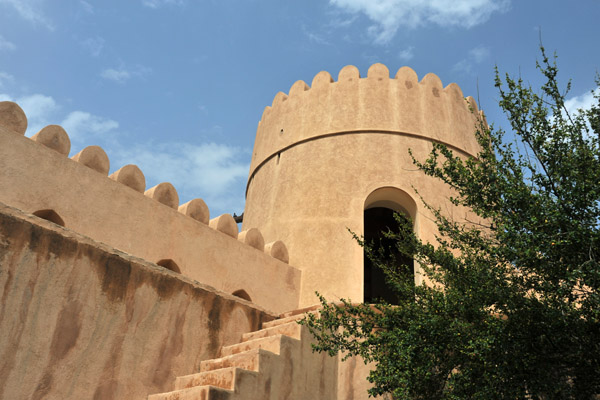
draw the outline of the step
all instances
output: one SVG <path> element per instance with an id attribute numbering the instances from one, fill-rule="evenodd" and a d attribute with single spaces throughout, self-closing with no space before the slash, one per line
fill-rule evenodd
<path id="1" fill-rule="evenodd" d="M 279 355 L 280 351 L 281 340 L 282 334 L 264 337 L 258 338 L 253 340 L 245 341 L 234 345 L 226 346 L 222 347 L 221 352 L 221 356 L 223 357 L 245 352 L 256 349 L 263 349 Z"/>
<path id="2" fill-rule="evenodd" d="M 299 309 L 294 310 L 280 314 L 280 319 L 301 314 L 304 314 L 312 311 L 316 311 L 322 309 L 322 304 L 319 303 L 311 306 Z"/>
<path id="3" fill-rule="evenodd" d="M 253 375 L 255 380 L 258 375 L 257 372 L 247 370 L 234 367 L 229 367 L 220 369 L 202 372 L 185 376 L 177 377 L 175 383 L 175 390 L 180 390 L 197 386 L 212 386 L 230 390 L 234 390 L 235 388 L 236 377 L 242 374 L 245 375 Z"/>
<path id="4" fill-rule="evenodd" d="M 269 336 L 282 335 L 289 336 L 300 340 L 301 328 L 303 327 L 296 322 L 292 321 L 285 324 L 282 324 L 267 328 L 252 332 L 246 333 L 242 335 L 242 343 L 260 338 L 264 338 Z"/>
<path id="5" fill-rule="evenodd" d="M 202 361 L 200 365 L 200 371 L 203 372 L 232 367 L 236 367 L 252 371 L 258 371 L 260 360 L 265 358 L 278 357 L 278 355 L 269 351 L 258 348 L 256 349 L 223 357 L 216 359 Z"/>
<path id="6" fill-rule="evenodd" d="M 159 394 L 149 395 L 147 399 L 150 400 L 208 400 L 215 399 L 222 400 L 233 399 L 233 391 L 215 387 L 213 386 L 198 386 Z"/>

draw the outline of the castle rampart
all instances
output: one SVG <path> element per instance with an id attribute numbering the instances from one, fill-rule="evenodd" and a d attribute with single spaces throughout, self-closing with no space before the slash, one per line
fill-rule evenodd
<path id="1" fill-rule="evenodd" d="M 57 125 L 46 127 L 31 139 L 24 137 L 27 119 L 15 103 L 4 102 L 0 110 L 0 201 L 59 224 L 128 253 L 177 271 L 190 278 L 227 293 L 243 290 L 253 302 L 274 312 L 283 312 L 297 307 L 300 285 L 300 271 L 287 264 L 287 251 L 283 243 L 265 245 L 260 232 L 256 229 L 238 239 L 238 227 L 231 215 L 225 214 L 210 220 L 208 206 L 199 198 L 180 206 L 177 191 L 170 183 L 164 182 L 146 191 L 144 174 L 135 165 L 126 165 L 108 177 L 110 161 L 103 149 L 97 146 L 88 146 L 69 159 L 70 143 L 67 133 Z"/>
<path id="2" fill-rule="evenodd" d="M 274 315 L 240 298 L 217 291 L 183 276 L 111 248 L 72 231 L 0 204 L 0 361 L 0 398 L 14 400 L 37 399 L 146 399 L 148 394 L 170 390 L 176 377 L 198 370 L 202 361 L 218 357 L 222 346 L 236 344 L 242 334 L 260 329 L 262 323 L 274 319 Z"/>

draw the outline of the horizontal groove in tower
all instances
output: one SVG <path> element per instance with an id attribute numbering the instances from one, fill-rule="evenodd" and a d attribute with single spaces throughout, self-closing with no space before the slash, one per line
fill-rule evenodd
<path id="1" fill-rule="evenodd" d="M 277 93 L 271 106 L 266 107 L 258 126 L 250 173 L 250 179 L 265 161 L 295 145 L 327 135 L 367 131 L 387 132 L 419 136 L 444 143 L 471 155 L 477 154 L 477 142 L 472 134 L 479 114 L 475 100 L 471 97 L 465 99 L 459 86 L 453 82 L 444 88 L 441 81 L 435 74 L 429 73 L 419 81 L 416 73 L 409 67 L 400 68 L 394 78 L 390 78 L 389 70 L 384 64 L 375 64 L 370 67 L 366 78 L 361 78 L 358 69 L 353 66 L 345 66 L 339 74 L 336 82 L 327 71 L 322 71 L 315 76 L 310 87 L 303 81 L 295 82 L 287 95 L 281 92 Z"/>

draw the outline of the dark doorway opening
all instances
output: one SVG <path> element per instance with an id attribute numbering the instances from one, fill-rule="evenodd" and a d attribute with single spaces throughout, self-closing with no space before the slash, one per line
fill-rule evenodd
<path id="1" fill-rule="evenodd" d="M 412 259 L 402 254 L 397 250 L 393 239 L 385 238 L 383 232 L 391 231 L 395 233 L 399 233 L 398 223 L 394 217 L 394 210 L 383 207 L 376 207 L 365 210 L 364 215 L 364 235 L 365 243 L 374 243 L 376 248 L 380 245 L 384 250 L 384 259 L 395 260 L 395 264 L 402 274 L 406 274 L 407 279 L 414 279 L 414 263 Z M 398 304 L 398 297 L 386 282 L 386 277 L 383 271 L 375 265 L 364 252 L 364 303 L 372 303 L 379 299 L 381 299 L 391 304 Z"/>

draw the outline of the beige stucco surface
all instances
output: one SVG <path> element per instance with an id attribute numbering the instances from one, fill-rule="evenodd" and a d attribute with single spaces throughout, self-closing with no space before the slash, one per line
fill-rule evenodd
<path id="1" fill-rule="evenodd" d="M 246 302 L 116 250 L 46 221 L 29 216 L 13 208 L 0 205 L 0 358 L 0 399 L 144 399 L 148 394 L 164 391 L 170 388 L 176 376 L 198 371 L 201 361 L 217 357 L 221 346 L 237 343 L 243 333 L 258 329 L 262 322 L 273 319 L 272 315 Z"/>
<path id="2" fill-rule="evenodd" d="M 300 286 L 300 270 L 236 239 L 237 231 L 225 233 L 216 230 L 178 211 L 176 206 L 170 207 L 30 139 L 16 133 L 0 127 L 0 201 L 29 213 L 49 209 L 54 210 L 64 221 L 66 227 L 123 251 L 152 262 L 171 259 L 175 262 L 183 275 L 228 293 L 244 289 L 255 304 L 278 313 L 297 308 Z"/>
<path id="3" fill-rule="evenodd" d="M 416 233 L 424 240 L 435 241 L 436 226 L 415 192 L 415 187 L 429 204 L 457 219 L 465 218 L 465 212 L 451 206 L 447 198 L 453 193 L 437 180 L 426 176 L 415 167 L 408 152 L 410 148 L 416 158 L 424 161 L 432 148 L 432 141 L 444 142 L 462 156 L 477 153 L 477 144 L 473 136 L 478 114 L 471 111 L 475 102 L 465 100 L 455 83 L 444 88 L 436 75 L 428 74 L 419 82 L 414 71 L 403 67 L 392 80 L 386 67 L 377 63 L 369 69 L 368 77 L 360 79 L 355 67 L 346 67 L 341 71 L 337 82 L 331 82 L 329 74 L 322 72 L 316 76 L 311 88 L 298 82 L 291 87 L 289 96 L 278 94 L 272 107 L 266 109 L 259 124 L 248 186 L 243 229 L 259 228 L 266 241 L 277 237 L 285 242 L 289 250 L 290 263 L 303 270 L 300 306 L 314 304 L 317 300 L 314 294 L 315 289 L 331 300 L 346 298 L 361 302 L 363 295 L 363 251 L 346 229 L 362 235 L 365 203 L 370 194 L 381 188 L 394 188 L 402 192 L 413 206 Z M 410 204 L 398 204 L 407 210 Z"/>

